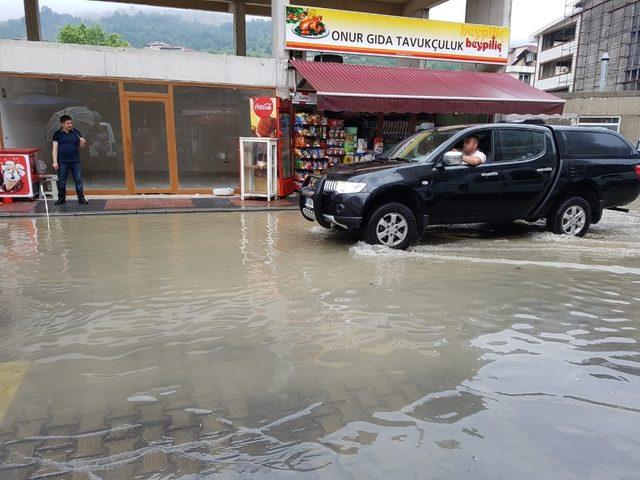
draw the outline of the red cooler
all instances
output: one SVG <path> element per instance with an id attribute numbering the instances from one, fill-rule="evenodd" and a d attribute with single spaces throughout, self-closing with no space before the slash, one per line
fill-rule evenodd
<path id="1" fill-rule="evenodd" d="M 38 157 L 38 149 L 32 148 L 28 149 L 0 149 L 0 200 L 14 198 L 34 198 L 38 193 L 38 186 L 39 177 L 36 172 L 35 163 Z"/>
<path id="2" fill-rule="evenodd" d="M 290 100 L 278 99 L 278 130 L 277 128 L 279 142 L 278 143 L 278 197 L 285 197 L 294 192 L 294 168 L 291 151 L 291 127 L 292 105 Z"/>

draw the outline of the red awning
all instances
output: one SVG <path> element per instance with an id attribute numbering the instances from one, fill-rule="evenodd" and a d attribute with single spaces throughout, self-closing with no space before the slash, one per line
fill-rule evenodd
<path id="1" fill-rule="evenodd" d="M 506 74 L 481 72 L 370 66 L 291 60 L 293 67 L 308 81 L 318 94 L 318 108 L 323 110 L 360 112 L 405 113 L 541 114 L 559 114 L 563 112 L 564 100 L 528 85 Z"/>

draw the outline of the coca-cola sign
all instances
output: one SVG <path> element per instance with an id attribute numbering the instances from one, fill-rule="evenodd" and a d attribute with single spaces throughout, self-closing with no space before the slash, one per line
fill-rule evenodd
<path id="1" fill-rule="evenodd" d="M 258 97 L 253 100 L 253 109 L 256 115 L 261 118 L 269 118 L 273 114 L 274 108 L 273 99 L 268 97 Z"/>

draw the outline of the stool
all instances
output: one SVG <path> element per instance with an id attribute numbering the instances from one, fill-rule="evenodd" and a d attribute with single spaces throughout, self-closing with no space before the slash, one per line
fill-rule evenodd
<path id="1" fill-rule="evenodd" d="M 44 174 L 40 176 L 41 181 L 43 188 L 43 192 L 45 196 L 53 198 L 58 198 L 58 192 L 57 175 L 53 174 Z"/>

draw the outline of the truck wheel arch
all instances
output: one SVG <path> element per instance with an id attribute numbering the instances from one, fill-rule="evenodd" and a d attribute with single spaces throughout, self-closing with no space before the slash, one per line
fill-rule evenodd
<path id="1" fill-rule="evenodd" d="M 592 216 L 591 223 L 594 224 L 600 221 L 602 214 L 602 210 L 600 202 L 601 196 L 600 192 L 596 184 L 591 181 L 586 180 L 578 182 L 569 185 L 563 196 L 560 197 L 556 203 L 556 205 L 568 197 L 573 196 L 581 196 L 590 204 Z"/>
<path id="2" fill-rule="evenodd" d="M 367 220 L 373 212 L 382 205 L 386 203 L 400 203 L 408 207 L 414 214 L 419 225 L 421 226 L 422 214 L 424 211 L 423 203 L 417 194 L 408 187 L 400 186 L 391 186 L 374 193 L 372 197 L 367 200 L 363 213 L 363 218 Z"/>

